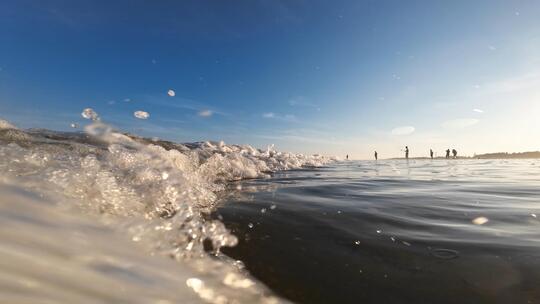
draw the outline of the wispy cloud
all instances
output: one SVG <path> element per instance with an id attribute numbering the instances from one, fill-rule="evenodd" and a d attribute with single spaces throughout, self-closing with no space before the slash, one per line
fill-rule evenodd
<path id="1" fill-rule="evenodd" d="M 511 93 L 525 90 L 540 87 L 540 73 L 535 72 L 522 75 L 516 76 L 511 77 L 497 81 L 492 82 L 483 84 L 479 87 L 480 94 L 486 95 L 507 93 Z"/>
<path id="2" fill-rule="evenodd" d="M 415 130 L 416 129 L 412 126 L 401 126 L 393 129 L 391 132 L 394 135 L 399 135 L 397 136 L 406 135 L 412 134 Z"/>
<path id="3" fill-rule="evenodd" d="M 448 130 L 463 129 L 474 125 L 478 123 L 479 121 L 478 119 L 470 118 L 460 118 L 462 119 L 457 119 L 446 121 L 442 124 L 443 128 Z"/>
<path id="4" fill-rule="evenodd" d="M 309 101 L 306 97 L 302 96 L 296 96 L 298 97 L 291 98 L 288 102 L 290 106 L 295 107 L 304 107 L 313 108 L 317 110 L 318 111 L 320 111 L 320 107 L 316 104 Z"/>
<path id="5" fill-rule="evenodd" d="M 475 112 L 480 113 L 484 113 L 484 111 L 480 109 L 475 108 L 475 109 L 472 110 Z"/>
<path id="6" fill-rule="evenodd" d="M 203 111 L 199 111 L 198 114 L 199 116 L 204 117 L 209 117 L 213 115 L 213 112 L 209 110 L 201 110 Z"/>
<path id="7" fill-rule="evenodd" d="M 267 112 L 262 114 L 262 117 L 268 119 L 274 119 L 284 121 L 292 122 L 296 122 L 298 121 L 296 116 L 293 114 L 279 114 L 271 112 Z"/>

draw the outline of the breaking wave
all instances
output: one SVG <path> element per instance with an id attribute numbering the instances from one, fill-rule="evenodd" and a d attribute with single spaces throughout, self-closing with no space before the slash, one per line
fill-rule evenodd
<path id="1" fill-rule="evenodd" d="M 10 301 L 35 303 L 34 295 L 52 301 L 92 302 L 96 299 L 148 303 L 198 302 L 223 303 L 282 302 L 241 268 L 241 262 L 230 260 L 219 252 L 222 246 L 236 246 L 237 238 L 227 230 L 221 221 L 210 219 L 205 215 L 213 209 L 230 181 L 267 176 L 274 171 L 324 165 L 334 159 L 318 155 L 309 156 L 275 151 L 272 146 L 263 151 L 247 145 L 228 145 L 222 142 L 205 142 L 181 144 L 155 139 L 148 139 L 118 132 L 96 119 L 83 132 L 75 133 L 44 130 L 21 130 L 0 119 L 0 203 L 3 231 L 13 232 L 1 235 L 0 255 L 4 263 L 0 264 L 0 281 L 23 282 L 19 289 L 0 283 L 3 294 L 11 296 Z M 152 292 L 138 287 L 155 288 L 142 282 L 149 276 L 160 286 L 177 286 L 153 300 Z M 172 257 L 176 262 L 172 268 L 156 262 L 155 255 Z M 84 247 L 70 239 L 72 235 L 62 229 L 70 230 L 88 241 Z M 31 267 L 41 259 L 51 264 L 50 268 Z M 57 274 L 53 271 L 55 267 L 73 272 Z M 117 286 L 131 292 L 119 293 L 112 286 Z M 87 276 L 95 280 L 88 287 Z M 102 277 L 92 277 L 97 272 Z"/>

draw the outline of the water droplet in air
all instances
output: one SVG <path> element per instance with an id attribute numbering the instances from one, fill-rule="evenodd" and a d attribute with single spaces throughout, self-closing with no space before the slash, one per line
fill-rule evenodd
<path id="1" fill-rule="evenodd" d="M 261 213 L 264 213 L 262 214 L 266 213 L 267 209 L 266 208 L 262 208 L 261 211 Z"/>
<path id="2" fill-rule="evenodd" d="M 533 213 L 531 213 L 531 216 L 535 218 L 537 218 L 537 215 Z"/>
<path id="3" fill-rule="evenodd" d="M 254 226 L 253 223 L 249 223 L 248 226 L 251 230 Z"/>
<path id="4" fill-rule="evenodd" d="M 376 230 L 376 231 L 379 235 L 382 231 L 380 230 Z"/>
<path id="5" fill-rule="evenodd" d="M 277 206 L 274 204 L 270 206 L 271 211 L 272 210 L 276 209 Z"/>
<path id="6" fill-rule="evenodd" d="M 72 128 L 78 128 L 78 124 L 74 123 L 71 123 L 70 126 Z"/>
<path id="7" fill-rule="evenodd" d="M 167 93 L 170 97 L 174 97 L 175 95 L 175 91 L 171 89 L 170 90 L 169 89 Z"/>
<path id="8" fill-rule="evenodd" d="M 485 217 L 478 217 L 472 220 L 472 222 L 473 224 L 478 225 L 482 225 L 488 222 L 489 220 Z"/>
<path id="9" fill-rule="evenodd" d="M 91 108 L 85 108 L 81 114 L 83 118 L 88 119 L 94 120 L 95 122 L 99 118 L 97 113 Z"/>
<path id="10" fill-rule="evenodd" d="M 390 238 L 394 243 L 396 239 L 394 237 L 390 237 Z"/>
<path id="11" fill-rule="evenodd" d="M 356 245 L 360 245 L 361 242 L 358 240 L 354 242 Z"/>
<path id="12" fill-rule="evenodd" d="M 134 113 L 134 117 L 138 118 L 139 119 L 148 119 L 150 115 L 149 114 L 148 112 L 142 111 L 135 111 Z"/>

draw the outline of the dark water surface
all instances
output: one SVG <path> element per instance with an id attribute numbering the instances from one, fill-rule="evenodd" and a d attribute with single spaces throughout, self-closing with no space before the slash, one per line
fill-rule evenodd
<path id="1" fill-rule="evenodd" d="M 239 184 L 243 188 L 228 196 L 217 212 L 240 241 L 236 247 L 222 249 L 227 255 L 243 261 L 249 271 L 281 296 L 300 303 L 540 303 L 540 217 L 540 169 L 540 160 L 468 160 L 402 161 L 349 162 L 318 169 L 290 171 L 276 174 L 270 179 L 245 181 Z"/>

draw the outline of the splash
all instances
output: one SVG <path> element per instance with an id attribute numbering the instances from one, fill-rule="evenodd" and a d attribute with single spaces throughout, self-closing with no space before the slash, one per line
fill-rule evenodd
<path id="1" fill-rule="evenodd" d="M 18 135 L 0 133 L 0 183 L 16 184 L 20 188 L 37 196 L 52 196 L 58 208 L 98 219 L 98 222 L 125 235 L 150 256 L 164 256 L 173 258 L 195 278 L 187 287 L 198 294 L 201 300 L 213 303 L 228 303 L 234 300 L 240 303 L 261 302 L 276 302 L 276 298 L 268 295 L 266 288 L 235 267 L 219 252 L 223 246 L 236 246 L 237 238 L 227 230 L 221 221 L 207 219 L 205 214 L 211 211 L 219 202 L 220 193 L 224 191 L 228 182 L 248 178 L 263 178 L 275 171 L 311 166 L 320 166 L 333 160 L 319 155 L 310 156 L 275 151 L 272 146 L 263 151 L 247 145 L 228 145 L 223 142 L 203 142 L 187 144 L 180 144 L 154 139 L 147 139 L 118 132 L 99 121 L 99 116 L 91 109 L 85 109 L 82 114 L 94 122 L 85 127 L 85 134 L 46 131 L 32 132 L 17 130 Z"/>
<path id="2" fill-rule="evenodd" d="M 135 115 L 133 116 L 139 119 L 144 119 L 142 120 L 148 119 L 150 115 L 149 114 L 148 112 L 142 111 L 138 110 L 140 111 L 135 111 L 133 115 Z"/>
<path id="3" fill-rule="evenodd" d="M 85 108 L 81 114 L 81 115 L 83 118 L 95 121 L 99 120 L 99 117 L 97 113 L 91 108 Z"/>

